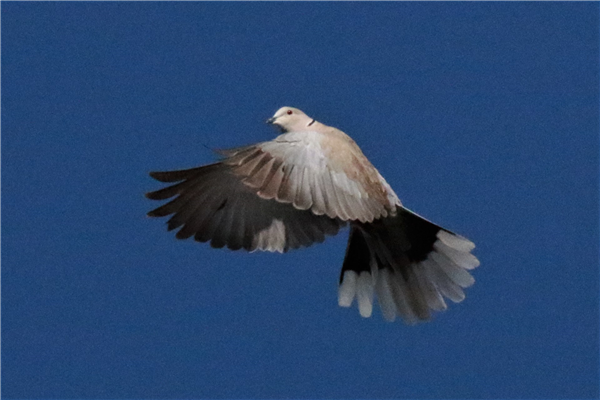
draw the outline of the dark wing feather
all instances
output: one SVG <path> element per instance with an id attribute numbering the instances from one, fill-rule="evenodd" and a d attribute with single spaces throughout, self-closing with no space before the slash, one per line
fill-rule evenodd
<path id="1" fill-rule="evenodd" d="M 181 239 L 193 236 L 198 241 L 211 243 L 214 247 L 227 247 L 234 250 L 242 248 L 251 251 L 255 250 L 276 251 L 281 252 L 323 241 L 326 235 L 335 235 L 346 222 L 339 219 L 316 215 L 308 210 L 298 210 L 291 205 L 259 197 L 253 188 L 242 182 L 242 178 L 234 171 L 239 165 L 231 165 L 221 162 L 202 167 L 172 172 L 155 172 L 150 175 L 162 181 L 178 182 L 171 186 L 147 194 L 148 198 L 162 200 L 174 197 L 171 201 L 149 212 L 150 217 L 173 215 L 168 222 L 169 229 L 181 228 L 176 237 Z M 254 163 L 252 170 L 266 170 L 263 180 L 272 179 L 275 175 L 269 171 L 277 161 L 251 149 L 245 148 L 233 153 L 229 161 L 238 156 L 252 159 Z"/>

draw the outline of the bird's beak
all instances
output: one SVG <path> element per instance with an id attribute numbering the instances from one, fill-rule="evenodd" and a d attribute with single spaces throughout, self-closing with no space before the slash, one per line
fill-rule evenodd
<path id="1" fill-rule="evenodd" d="M 277 118 L 273 117 L 268 119 L 264 122 L 268 124 L 273 124 L 276 119 Z"/>

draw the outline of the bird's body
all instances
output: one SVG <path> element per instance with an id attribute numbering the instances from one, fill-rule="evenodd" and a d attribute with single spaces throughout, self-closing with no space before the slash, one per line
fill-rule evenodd
<path id="1" fill-rule="evenodd" d="M 478 260 L 469 253 L 475 247 L 471 242 L 431 223 L 404 208 L 394 191 L 364 155 L 354 140 L 341 131 L 314 120 L 296 108 L 282 107 L 269 121 L 285 132 L 273 140 L 221 152 L 224 158 L 217 163 L 186 170 L 150 173 L 154 178 L 163 182 L 179 182 L 146 195 L 151 199 L 160 200 L 178 196 L 164 205 L 150 212 L 149 216 L 163 216 L 174 214 L 168 222 L 169 230 L 181 227 L 176 236 L 211 243 L 212 247 L 283 252 L 323 241 L 326 235 L 335 235 L 346 223 L 351 226 L 349 243 L 342 270 L 339 292 L 339 305 L 349 307 L 356 297 L 361 316 L 370 316 L 375 292 L 386 319 L 393 320 L 397 314 L 409 322 L 430 318 L 430 309 L 441 310 L 447 308 L 442 295 L 458 303 L 465 297 L 462 288 L 473 284 L 472 276 L 465 270 L 478 266 Z"/>

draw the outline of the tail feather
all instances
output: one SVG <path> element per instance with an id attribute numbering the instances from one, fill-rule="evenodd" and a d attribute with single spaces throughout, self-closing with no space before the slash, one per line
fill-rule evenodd
<path id="1" fill-rule="evenodd" d="M 431 310 L 439 311 L 447 309 L 444 297 L 448 298 L 454 302 L 460 302 L 465 297 L 462 289 L 472 285 L 475 281 L 468 271 L 480 265 L 478 259 L 470 253 L 475 246 L 471 241 L 432 223 L 403 207 L 397 207 L 395 215 L 375 221 L 369 224 L 354 223 L 351 228 L 349 241 L 341 274 L 338 300 L 340 306 L 350 307 L 356 296 L 360 312 L 363 317 L 370 316 L 374 293 L 387 320 L 394 320 L 396 316 L 401 316 L 408 324 L 429 319 L 431 315 Z"/>

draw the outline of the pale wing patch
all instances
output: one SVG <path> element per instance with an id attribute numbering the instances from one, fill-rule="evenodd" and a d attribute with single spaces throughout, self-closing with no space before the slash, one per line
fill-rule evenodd
<path id="1" fill-rule="evenodd" d="M 383 203 L 375 196 L 371 196 L 366 188 L 359 182 L 351 178 L 343 171 L 332 167 L 321 146 L 322 134 L 315 132 L 292 132 L 281 135 L 273 141 L 257 144 L 254 149 L 242 148 L 232 152 L 224 152 L 230 157 L 222 162 L 233 167 L 233 172 L 241 177 L 244 184 L 254 189 L 259 196 L 265 199 L 274 199 L 282 203 L 291 203 L 296 208 L 302 210 L 310 210 L 317 215 L 323 215 L 344 220 L 358 220 L 362 222 L 369 222 L 388 215 L 388 209 L 392 203 L 388 201 Z M 389 189 L 392 200 L 397 199 L 386 183 L 381 183 L 380 188 Z"/>
<path id="2" fill-rule="evenodd" d="M 283 252 L 286 245 L 286 229 L 284 223 L 278 219 L 273 219 L 271 225 L 259 231 L 254 235 L 253 242 L 253 246 L 257 249 L 274 252 Z"/>

